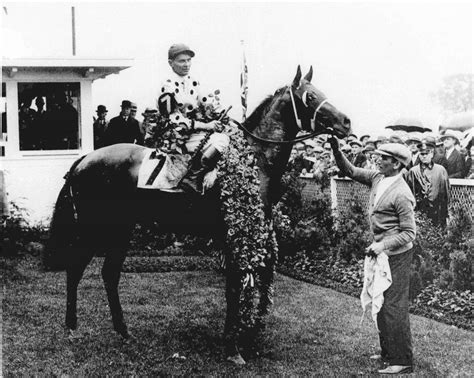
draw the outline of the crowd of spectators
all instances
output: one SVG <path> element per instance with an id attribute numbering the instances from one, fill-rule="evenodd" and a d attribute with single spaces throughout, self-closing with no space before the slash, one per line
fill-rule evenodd
<path id="1" fill-rule="evenodd" d="M 376 149 L 383 143 L 399 143 L 407 145 L 412 154 L 412 161 L 410 166 L 406 167 L 406 171 L 420 163 L 419 150 L 423 142 L 427 141 L 434 146 L 433 163 L 443 166 L 447 172 L 449 178 L 459 178 L 474 179 L 474 168 L 472 163 L 473 145 L 472 137 L 465 136 L 460 132 L 446 130 L 441 136 L 430 132 L 393 132 L 389 135 L 372 136 L 365 134 L 359 137 L 353 133 L 341 140 L 341 149 L 345 155 L 354 166 L 369 169 L 377 169 L 376 162 Z M 326 175 L 333 176 L 339 174 L 337 169 L 327 135 L 321 135 L 298 143 L 293 147 L 290 158 L 290 167 L 299 171 L 301 177 L 310 178 L 320 178 Z"/>

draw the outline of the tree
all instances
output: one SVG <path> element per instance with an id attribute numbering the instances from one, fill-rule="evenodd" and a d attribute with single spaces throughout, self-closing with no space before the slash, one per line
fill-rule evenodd
<path id="1" fill-rule="evenodd" d="M 445 77 L 441 86 L 438 90 L 432 93 L 432 100 L 440 106 L 445 115 L 462 112 L 472 109 L 474 109 L 474 74 L 457 74 Z"/>

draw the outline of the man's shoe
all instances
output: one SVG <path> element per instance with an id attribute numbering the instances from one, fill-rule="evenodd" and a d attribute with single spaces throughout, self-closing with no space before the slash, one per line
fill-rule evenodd
<path id="1" fill-rule="evenodd" d="M 394 365 L 390 365 L 386 367 L 386 368 L 378 370 L 379 375 L 380 374 L 406 374 L 411 373 L 413 372 L 413 368 L 412 366 Z"/>

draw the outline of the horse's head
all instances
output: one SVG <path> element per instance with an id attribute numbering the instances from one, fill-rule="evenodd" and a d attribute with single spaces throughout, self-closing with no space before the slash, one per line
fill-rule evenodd
<path id="1" fill-rule="evenodd" d="M 346 137 L 350 132 L 350 122 L 349 118 L 330 103 L 328 101 L 325 95 L 311 84 L 313 73 L 312 66 L 308 73 L 302 78 L 301 68 L 298 66 L 296 75 L 292 83 L 287 89 L 292 103 L 291 105 L 294 111 L 294 116 L 300 129 L 307 132 L 326 134 L 333 133 L 339 137 Z"/>

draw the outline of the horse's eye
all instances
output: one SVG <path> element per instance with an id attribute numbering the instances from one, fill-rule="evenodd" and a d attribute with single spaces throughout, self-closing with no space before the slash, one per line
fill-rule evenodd
<path id="1" fill-rule="evenodd" d="M 308 106 L 307 101 L 308 93 L 309 92 L 305 91 L 302 96 L 302 100 L 303 104 L 307 107 Z"/>

